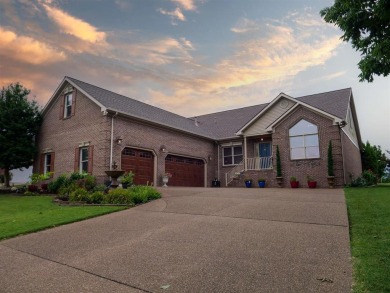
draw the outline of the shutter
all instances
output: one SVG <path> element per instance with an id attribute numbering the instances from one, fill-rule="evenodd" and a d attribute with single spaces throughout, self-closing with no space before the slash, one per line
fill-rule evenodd
<path id="1" fill-rule="evenodd" d="M 88 149 L 88 173 L 91 174 L 92 174 L 93 166 L 93 148 L 94 148 L 93 146 L 89 146 Z"/>
<path id="2" fill-rule="evenodd" d="M 60 109 L 59 118 L 60 120 L 64 119 L 64 109 L 65 99 L 65 95 L 63 95 L 59 98 L 61 99 L 60 104 Z"/>
<path id="3" fill-rule="evenodd" d="M 75 148 L 75 152 L 74 165 L 74 172 L 78 172 L 80 171 L 79 164 L 80 154 L 80 150 L 77 146 L 77 148 Z"/>
<path id="4" fill-rule="evenodd" d="M 44 166 L 45 158 L 45 154 L 41 154 L 40 159 L 40 166 L 39 173 L 42 174 L 44 173 Z"/>
<path id="5" fill-rule="evenodd" d="M 74 116 L 75 115 L 76 101 L 77 90 L 74 88 L 72 96 L 72 105 L 71 112 L 71 116 Z"/>
<path id="6" fill-rule="evenodd" d="M 51 158 L 50 171 L 54 173 L 54 166 L 55 154 L 53 151 L 51 154 Z M 53 175 L 53 173 L 51 176 L 52 179 Z"/>

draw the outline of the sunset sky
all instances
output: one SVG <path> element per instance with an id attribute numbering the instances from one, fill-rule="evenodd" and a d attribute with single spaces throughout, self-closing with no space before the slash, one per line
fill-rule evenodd
<path id="1" fill-rule="evenodd" d="M 318 14 L 322 8 L 332 5 L 332 1 L 214 0 L 0 0 L 0 87 L 18 81 L 31 90 L 31 99 L 35 98 L 43 107 L 65 76 L 70 76 L 185 116 L 192 116 L 268 102 L 282 92 L 294 97 L 345 88 L 352 87 L 363 141 L 368 141 L 390 151 L 390 78 L 376 77 L 373 83 L 359 83 L 358 78 L 359 71 L 356 65 L 361 57 L 350 45 L 340 40 L 341 30 L 324 22 Z"/>

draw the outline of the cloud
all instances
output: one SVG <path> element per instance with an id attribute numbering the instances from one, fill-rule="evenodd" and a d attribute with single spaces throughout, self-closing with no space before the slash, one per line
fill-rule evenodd
<path id="1" fill-rule="evenodd" d="M 157 10 L 161 13 L 161 14 L 170 16 L 173 22 L 174 25 L 175 24 L 177 23 L 174 23 L 175 20 L 185 21 L 186 19 L 180 8 L 177 8 L 173 11 L 168 11 L 161 8 Z"/>
<path id="2" fill-rule="evenodd" d="M 52 47 L 47 44 L 29 37 L 25 36 L 19 36 L 12 31 L 6 30 L 0 27 L 0 55 L 4 58 L 10 58 L 21 61 L 26 63 L 35 64 L 51 63 L 63 61 L 67 58 L 66 54 L 62 51 L 58 51 Z"/>
<path id="3" fill-rule="evenodd" d="M 196 10 L 195 1 L 193 0 L 170 0 L 173 2 L 178 4 L 185 10 L 190 10 L 188 11 L 195 10 Z"/>
<path id="4" fill-rule="evenodd" d="M 50 19 L 56 23 L 61 29 L 64 33 L 72 35 L 84 41 L 92 43 L 101 42 L 105 42 L 106 36 L 106 32 L 101 32 L 96 28 L 90 24 L 80 19 L 76 18 L 61 10 L 57 8 L 48 5 L 42 2 L 42 5 L 46 11 Z"/>
<path id="5" fill-rule="evenodd" d="M 244 33 L 251 32 L 259 30 L 260 26 L 259 25 L 256 21 L 248 19 L 249 18 L 242 18 L 237 22 L 235 26 L 231 28 L 231 31 L 237 33 Z"/>

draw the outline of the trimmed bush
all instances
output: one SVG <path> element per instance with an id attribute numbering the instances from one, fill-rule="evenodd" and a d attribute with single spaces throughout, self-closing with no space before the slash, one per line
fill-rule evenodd
<path id="1" fill-rule="evenodd" d="M 110 190 L 107 194 L 104 194 L 104 196 L 103 203 L 112 204 L 125 204 L 134 205 L 134 202 L 131 196 L 131 191 L 127 189 L 112 189 L 114 190 Z"/>
<path id="2" fill-rule="evenodd" d="M 357 187 L 372 186 L 377 184 L 377 178 L 375 174 L 370 170 L 364 170 L 362 174 L 351 182 L 351 187 Z"/>
<path id="3" fill-rule="evenodd" d="M 89 200 L 89 195 L 88 191 L 82 188 L 78 188 L 72 192 L 69 197 L 70 202 L 71 201 L 82 202 L 88 202 Z"/>
<path id="4" fill-rule="evenodd" d="M 96 191 L 94 192 L 89 194 L 88 198 L 87 203 L 98 204 L 102 203 L 104 198 L 104 193 L 101 191 Z"/>
<path id="5" fill-rule="evenodd" d="M 69 181 L 66 175 L 64 174 L 62 174 L 53 181 L 49 183 L 48 184 L 48 191 L 51 193 L 58 193 L 60 188 L 69 184 Z"/>

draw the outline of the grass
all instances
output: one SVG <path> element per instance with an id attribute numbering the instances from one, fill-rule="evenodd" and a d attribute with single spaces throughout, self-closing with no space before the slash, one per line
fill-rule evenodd
<path id="1" fill-rule="evenodd" d="M 52 202 L 53 198 L 49 196 L 26 196 L 4 195 L 0 195 L 0 240 L 23 234 L 34 232 L 45 229 L 90 218 L 109 213 L 125 209 L 125 207 L 105 206 L 60 206 Z"/>
<path id="2" fill-rule="evenodd" d="M 351 249 L 353 259 L 354 277 L 353 292 L 390 292 L 390 191 L 390 184 L 381 184 L 375 187 L 359 188 L 349 188 L 345 189 L 350 225 Z"/>

